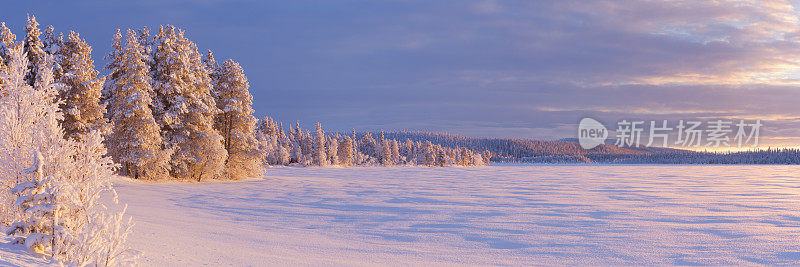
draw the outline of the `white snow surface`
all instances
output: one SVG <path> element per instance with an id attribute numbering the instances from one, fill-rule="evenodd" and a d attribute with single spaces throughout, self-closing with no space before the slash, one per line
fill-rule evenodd
<path id="1" fill-rule="evenodd" d="M 144 253 L 140 263 L 145 266 L 187 266 L 210 265 L 257 266 L 294 265 L 563 265 L 655 264 L 704 265 L 800 264 L 800 166 L 695 166 L 667 165 L 657 166 L 537 165 L 456 168 L 399 167 L 349 168 L 317 168 L 281 167 L 268 169 L 263 179 L 237 182 L 185 183 L 155 183 L 119 179 L 115 183 L 121 201 L 127 203 L 136 224 L 129 244 Z M 21 257 L 19 247 L 2 244 L 0 258 L 18 264 L 37 264 L 42 260 Z"/>

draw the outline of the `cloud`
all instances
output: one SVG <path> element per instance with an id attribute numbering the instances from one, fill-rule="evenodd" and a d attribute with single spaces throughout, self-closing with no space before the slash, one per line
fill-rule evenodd
<path id="1" fill-rule="evenodd" d="M 473 11 L 480 14 L 494 14 L 500 12 L 503 8 L 499 2 L 495 0 L 486 0 L 484 1 L 480 1 L 476 3 L 473 4 Z"/>
<path id="2" fill-rule="evenodd" d="M 99 67 L 115 28 L 169 23 L 185 27 L 200 49 L 212 49 L 218 56 L 240 60 L 248 76 L 258 116 L 270 115 L 281 121 L 322 122 L 332 130 L 367 129 L 423 129 L 475 135 L 560 138 L 573 136 L 572 126 L 583 116 L 594 116 L 609 124 L 622 118 L 667 119 L 711 118 L 761 118 L 768 121 L 764 134 L 789 140 L 800 135 L 800 122 L 796 117 L 800 100 L 800 14 L 797 1 L 639 1 L 627 0 L 607 1 L 549 0 L 465 1 L 455 0 L 433 1 L 242 1 L 232 5 L 209 0 L 198 6 L 174 2 L 153 9 L 152 3 L 88 1 L 81 5 L 55 3 L 34 6 L 8 5 L 8 14 L 19 14 L 11 24 L 21 29 L 25 12 L 34 12 L 43 24 L 57 21 L 56 30 L 77 29 L 92 42 Z M 92 17 L 101 14 L 104 23 L 96 23 Z"/>

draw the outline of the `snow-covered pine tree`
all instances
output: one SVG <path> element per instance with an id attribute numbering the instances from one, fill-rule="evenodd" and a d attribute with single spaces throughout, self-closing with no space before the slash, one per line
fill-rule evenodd
<path id="1" fill-rule="evenodd" d="M 51 55 L 55 55 L 60 49 L 63 43 L 63 34 L 59 33 L 57 36 L 54 29 L 55 28 L 51 25 L 46 28 L 44 33 L 42 35 L 42 48 L 44 52 Z"/>
<path id="2" fill-rule="evenodd" d="M 21 171 L 25 174 L 32 175 L 32 180 L 19 183 L 10 190 L 11 195 L 18 196 L 14 204 L 24 214 L 6 230 L 6 235 L 17 236 L 12 243 L 19 244 L 24 244 L 26 248 L 35 253 L 44 253 L 46 249 L 53 248 L 57 241 L 56 239 L 65 238 L 69 235 L 68 229 L 59 225 L 59 214 L 65 209 L 56 202 L 56 190 L 53 186 L 53 177 L 45 177 L 43 168 L 44 160 L 37 150 L 33 155 L 33 161 L 32 166 Z"/>
<path id="3" fill-rule="evenodd" d="M 172 26 L 162 27 L 155 39 L 155 50 L 153 54 L 153 80 L 155 94 L 153 114 L 160 127 L 166 147 L 175 150 L 171 160 L 171 171 L 176 178 L 200 180 L 207 178 L 221 177 L 224 173 L 227 154 L 223 142 L 223 137 L 213 128 L 214 116 L 220 112 L 211 93 L 212 89 L 211 80 L 194 43 L 185 38 L 183 31 Z"/>
<path id="4" fill-rule="evenodd" d="M 16 36 L 6 26 L 5 22 L 0 22 L 0 73 L 3 72 L 5 67 L 10 63 L 11 59 L 11 49 L 16 45 Z M 2 83 L 1 79 L 0 83 Z"/>
<path id="5" fill-rule="evenodd" d="M 302 143 L 301 143 L 303 154 L 302 165 L 310 165 L 314 164 L 314 159 L 316 155 L 316 146 L 317 148 L 316 142 L 314 136 L 309 130 L 302 133 Z"/>
<path id="6" fill-rule="evenodd" d="M 6 67 L 10 64 L 11 60 L 11 49 L 16 45 L 15 42 L 16 36 L 6 27 L 5 22 L 0 22 L 0 89 L 2 89 L 2 86 L 5 82 L 3 78 L 4 73 L 7 72 Z M 7 94 L 5 91 L 0 91 L 0 96 L 3 96 Z"/>
<path id="7" fill-rule="evenodd" d="M 217 63 L 212 51 L 208 49 L 202 60 L 204 65 L 209 72 L 208 76 L 211 79 L 214 86 L 218 86 L 216 84 L 220 79 L 220 65 Z M 216 94 L 219 93 L 215 87 L 215 91 L 213 93 L 217 96 Z"/>
<path id="8" fill-rule="evenodd" d="M 286 165 L 290 164 L 291 160 L 290 150 L 286 147 L 282 145 L 278 146 L 277 156 L 277 160 L 278 164 L 285 165 Z"/>
<path id="9" fill-rule="evenodd" d="M 352 134 L 351 132 L 352 141 L 351 139 L 352 144 L 351 149 L 350 149 L 352 153 L 352 165 L 358 165 L 362 163 L 363 163 L 362 154 L 359 150 L 359 141 L 357 137 L 355 129 L 352 129 Z"/>
<path id="10" fill-rule="evenodd" d="M 106 77 L 106 81 L 104 84 L 101 94 L 101 104 L 106 105 L 106 119 L 111 114 L 111 110 L 114 110 L 113 104 L 108 101 L 111 97 L 111 92 L 112 88 L 116 87 L 116 81 L 122 73 L 122 66 L 124 58 L 125 49 L 122 43 L 122 37 L 120 29 L 117 29 L 111 43 L 111 50 L 104 58 L 107 62 L 104 68 L 110 72 Z"/>
<path id="11" fill-rule="evenodd" d="M 415 151 L 414 151 L 416 143 L 410 140 L 411 139 L 406 139 L 406 140 L 403 144 L 400 150 L 400 154 L 402 158 L 404 158 L 405 162 L 411 164 L 416 164 L 415 160 L 416 156 Z"/>
<path id="12" fill-rule="evenodd" d="M 435 166 L 436 164 L 437 152 L 435 148 L 429 140 L 427 141 L 426 141 L 423 148 L 424 150 L 424 157 L 423 164 L 427 166 Z"/>
<path id="13" fill-rule="evenodd" d="M 149 67 L 151 72 L 150 74 L 152 78 L 155 74 L 154 69 L 156 69 L 154 58 L 153 59 L 154 54 L 154 50 L 155 38 L 150 35 L 150 30 L 147 26 L 143 27 L 143 28 L 136 30 L 138 40 L 143 51 L 144 60 Z"/>
<path id="14" fill-rule="evenodd" d="M 435 161 L 435 165 L 441 167 L 442 167 L 446 166 L 449 162 L 450 158 L 447 156 L 447 152 L 439 146 L 437 145 L 434 150 L 435 150 L 437 156 Z"/>
<path id="15" fill-rule="evenodd" d="M 216 115 L 214 127 L 223 136 L 224 146 L 228 154 L 226 165 L 228 175 L 232 178 L 237 179 L 259 176 L 262 170 L 258 148 L 258 143 L 255 137 L 255 131 L 257 119 L 253 116 L 254 111 L 252 107 L 253 98 L 249 91 L 249 84 L 243 70 L 239 64 L 231 59 L 227 60 L 221 65 L 217 65 L 210 50 L 209 50 L 205 59 L 206 66 L 210 71 L 209 75 L 212 81 L 217 107 L 221 112 Z"/>
<path id="16" fill-rule="evenodd" d="M 134 30 L 128 30 L 126 44 L 124 50 L 112 52 L 107 58 L 113 58 L 118 62 L 108 65 L 112 74 L 106 87 L 108 92 L 110 107 L 108 111 L 112 129 L 107 142 L 111 153 L 117 163 L 122 165 L 121 173 L 135 178 L 156 179 L 167 178 L 169 174 L 168 162 L 171 151 L 161 149 L 162 141 L 159 128 L 150 110 L 152 90 L 150 83 L 149 67 L 144 60 L 143 50 Z"/>
<path id="17" fill-rule="evenodd" d="M 260 120 L 257 124 L 256 131 L 266 136 L 273 136 L 278 137 L 277 125 L 271 117 L 267 116 L 264 117 L 264 118 Z"/>
<path id="18" fill-rule="evenodd" d="M 100 103 L 101 95 L 105 78 L 98 77 L 99 72 L 95 69 L 91 55 L 92 48 L 76 32 L 71 31 L 67 40 L 63 42 L 63 47 L 59 50 L 61 70 L 64 74 L 57 80 L 64 86 L 59 96 L 63 101 L 61 108 L 64 115 L 63 126 L 67 138 L 80 140 L 91 131 L 98 130 L 106 134 L 108 126 L 104 118 L 105 106 Z"/>
<path id="19" fill-rule="evenodd" d="M 482 157 L 481 157 L 484 163 L 487 164 L 489 163 L 492 157 L 492 152 L 488 151 L 490 150 L 486 150 L 482 153 Z"/>
<path id="20" fill-rule="evenodd" d="M 480 153 L 474 152 L 472 158 L 472 166 L 482 166 L 487 164 L 483 161 L 482 154 Z"/>
<path id="21" fill-rule="evenodd" d="M 462 148 L 458 151 L 459 153 L 458 160 L 458 164 L 462 166 L 468 166 L 472 165 L 473 160 L 472 157 L 472 152 L 470 151 L 466 148 Z"/>
<path id="22" fill-rule="evenodd" d="M 58 53 L 63 46 L 63 33 L 56 34 L 53 26 L 51 25 L 46 28 L 46 29 L 42 35 L 42 49 L 46 55 L 52 55 L 55 60 L 56 64 L 54 64 L 53 75 L 57 78 L 63 76 L 63 71 L 59 63 L 62 58 Z"/>
<path id="23" fill-rule="evenodd" d="M 39 24 L 36 20 L 35 16 L 29 16 L 27 18 L 27 23 L 25 29 L 26 33 L 24 41 L 23 49 L 28 61 L 26 81 L 29 85 L 34 86 L 39 70 L 43 68 L 45 51 L 42 49 L 43 45 L 40 36 L 41 36 L 41 32 L 39 28 Z"/>
<path id="24" fill-rule="evenodd" d="M 101 134 L 93 130 L 82 143 L 68 141 L 74 154 L 70 156 L 72 162 L 53 176 L 44 177 L 44 159 L 38 151 L 34 153 L 33 165 L 23 172 L 33 174 L 33 181 L 23 182 L 11 189 L 11 194 L 20 195 L 15 203 L 25 214 L 6 231 L 6 235 L 18 235 L 14 243 L 23 244 L 34 253 L 46 253 L 55 261 L 77 266 L 98 265 L 108 266 L 123 263 L 131 264 L 138 256 L 138 252 L 126 248 L 124 244 L 132 225 L 131 220 L 123 221 L 124 211 L 118 213 L 110 212 L 99 200 L 106 191 L 116 196 L 110 182 L 113 163 L 110 158 L 103 156 L 104 151 Z"/>
<path id="25" fill-rule="evenodd" d="M 303 162 L 302 161 L 303 155 L 301 146 L 302 138 L 302 134 L 301 134 L 297 137 L 295 137 L 295 131 L 291 131 L 290 138 L 288 146 L 290 157 L 290 163 L 294 162 L 299 163 Z"/>
<path id="26" fill-rule="evenodd" d="M 354 162 L 354 154 L 352 140 L 349 136 L 345 136 L 342 142 L 338 145 L 338 154 L 340 165 L 346 167 L 352 165 Z"/>
<path id="27" fill-rule="evenodd" d="M 391 145 L 390 145 L 388 140 L 384 137 L 384 134 L 382 130 L 381 132 L 380 139 L 378 140 L 380 148 L 379 147 L 380 151 L 379 157 L 380 163 L 384 166 L 394 165 L 392 158 Z"/>
<path id="28" fill-rule="evenodd" d="M 397 141 L 395 140 L 391 140 L 391 159 L 393 164 L 398 164 L 401 162 L 400 159 L 399 146 Z"/>
<path id="29" fill-rule="evenodd" d="M 367 162 L 368 161 L 379 158 L 380 153 L 378 145 L 376 141 L 372 136 L 371 133 L 367 132 L 368 133 L 364 134 L 359 142 L 357 151 L 361 152 L 366 157 L 359 160 L 359 163 Z"/>
<path id="30" fill-rule="evenodd" d="M 325 145 L 325 136 L 320 123 L 318 121 L 316 124 L 316 129 L 314 137 L 314 164 L 318 166 L 327 166 L 328 164 Z"/>
<path id="31" fill-rule="evenodd" d="M 326 143 L 325 145 L 326 149 L 327 161 L 332 165 L 339 165 L 340 161 L 338 155 L 338 148 L 339 142 L 337 138 L 333 137 L 330 137 L 326 138 Z"/>

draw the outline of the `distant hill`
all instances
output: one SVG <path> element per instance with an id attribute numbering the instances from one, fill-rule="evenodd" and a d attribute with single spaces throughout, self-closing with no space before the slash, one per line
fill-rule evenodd
<path id="1" fill-rule="evenodd" d="M 452 148 L 459 147 L 467 148 L 474 151 L 490 151 L 494 155 L 491 161 L 496 162 L 560 163 L 576 163 L 587 162 L 610 163 L 639 164 L 800 164 L 800 150 L 794 149 L 772 149 L 744 152 L 701 152 L 670 148 L 653 147 L 621 148 L 613 145 L 615 140 L 611 139 L 597 147 L 589 150 L 582 149 L 576 139 L 572 138 L 556 140 L 545 140 L 502 138 L 468 137 L 456 134 L 416 131 L 393 131 L 384 132 L 384 136 L 389 139 L 423 142 L 429 141 L 434 144 Z M 365 134 L 357 134 L 359 138 Z M 376 136 L 381 133 L 371 133 Z"/>
<path id="2" fill-rule="evenodd" d="M 489 150 L 494 156 L 493 161 L 525 161 L 548 162 L 583 162 L 593 159 L 604 159 L 612 156 L 627 155 L 642 155 L 661 152 L 658 150 L 649 150 L 640 148 L 634 149 L 617 147 L 612 144 L 602 144 L 595 148 L 588 150 L 581 148 L 576 140 L 545 140 L 502 138 L 468 137 L 456 134 L 416 131 L 393 131 L 384 133 L 385 138 L 400 140 L 409 140 L 419 142 L 429 141 L 435 144 L 448 147 L 464 147 L 476 151 Z M 376 135 L 380 133 L 372 133 Z"/>
<path id="3" fill-rule="evenodd" d="M 691 152 L 691 151 L 683 149 L 670 148 L 658 147 L 649 147 L 641 146 L 639 147 L 630 147 L 625 149 L 647 152 L 656 153 L 672 153 L 687 152 Z M 559 141 L 579 143 L 577 138 L 565 138 L 563 139 L 559 139 Z M 606 144 L 615 146 L 616 139 L 607 139 L 605 142 Z"/>

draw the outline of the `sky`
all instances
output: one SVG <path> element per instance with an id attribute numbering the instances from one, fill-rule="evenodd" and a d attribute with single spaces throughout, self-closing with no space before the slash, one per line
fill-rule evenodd
<path id="1" fill-rule="evenodd" d="M 570 0 L 508 1 L 477 0 L 405 1 L 215 1 L 148 0 L 144 1 L 85 1 L 14 1 L 3 5 L 0 16 L 17 35 L 22 35 L 26 14 L 35 15 L 41 25 L 53 25 L 57 31 L 76 31 L 92 45 L 96 66 L 101 67 L 115 30 L 169 24 L 182 28 L 201 50 L 211 49 L 218 60 L 230 58 L 240 62 L 250 82 L 257 117 L 268 115 L 282 122 L 300 121 L 307 129 L 319 120 L 328 131 L 417 129 L 475 136 L 551 139 L 576 137 L 577 123 L 584 117 L 593 117 L 612 129 L 622 120 L 733 120 L 762 120 L 761 146 L 800 146 L 800 1 L 574 1 Z"/>

